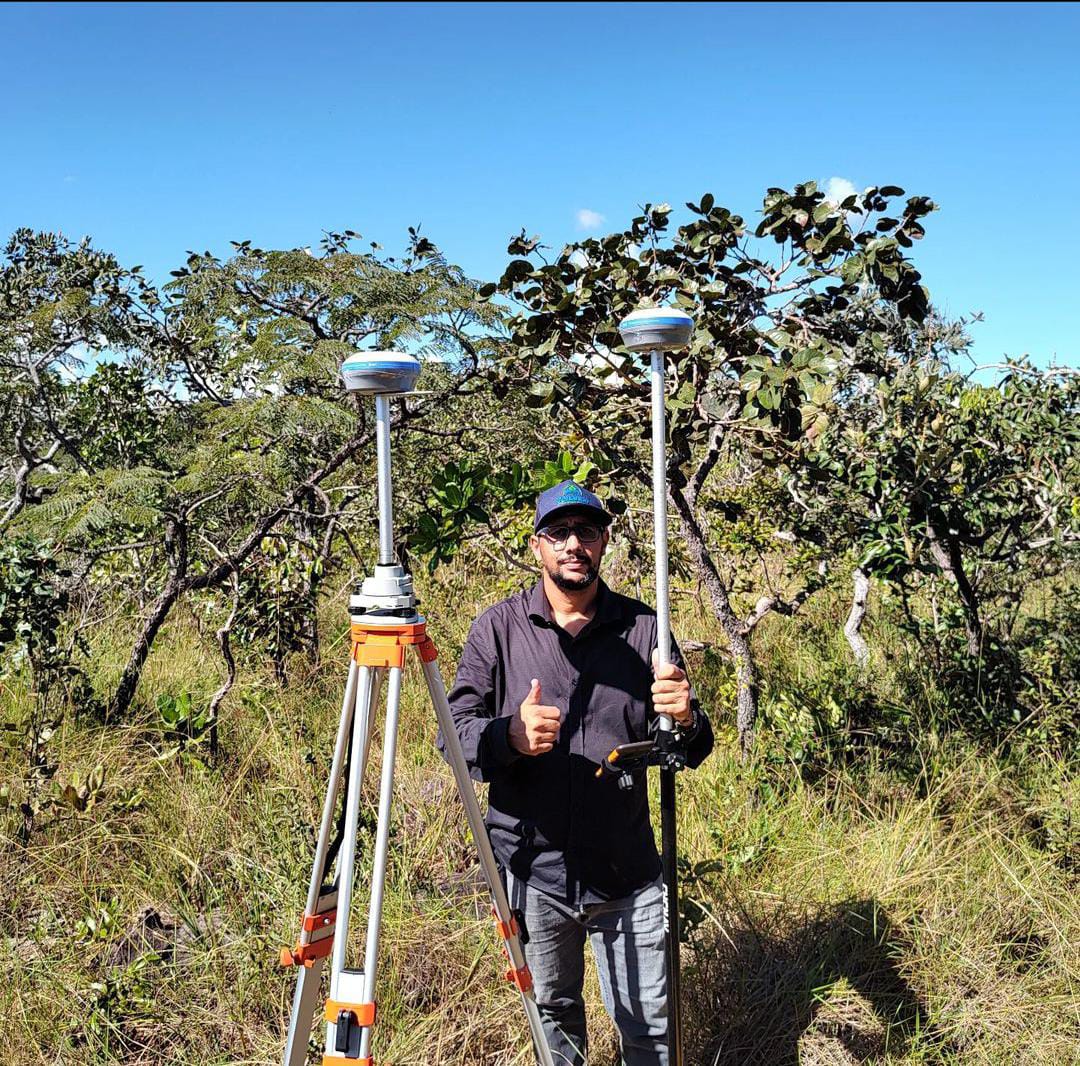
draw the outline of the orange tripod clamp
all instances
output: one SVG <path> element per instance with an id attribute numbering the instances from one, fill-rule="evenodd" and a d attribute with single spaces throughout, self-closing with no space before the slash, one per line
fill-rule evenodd
<path id="1" fill-rule="evenodd" d="M 425 622 L 399 625 L 368 624 L 353 622 L 351 626 L 352 658 L 361 666 L 388 668 L 404 666 L 406 647 L 416 646 L 423 662 L 431 662 L 437 658 L 437 649 L 426 632 Z"/>

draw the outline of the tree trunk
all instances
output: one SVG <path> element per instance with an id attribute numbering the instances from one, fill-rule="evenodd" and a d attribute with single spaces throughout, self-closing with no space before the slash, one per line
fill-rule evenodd
<path id="1" fill-rule="evenodd" d="M 224 625 L 218 630 L 216 635 L 220 650 L 227 669 L 226 679 L 211 699 L 209 707 L 210 731 L 210 752 L 212 757 L 216 758 L 219 750 L 218 713 L 222 703 L 234 684 L 237 673 L 235 660 L 230 646 L 230 634 L 240 606 L 240 589 L 238 577 L 234 571 L 232 575 L 233 587 L 233 599 L 231 611 Z"/>
<path id="2" fill-rule="evenodd" d="M 317 666 L 319 654 L 318 627 L 318 594 L 322 569 L 327 565 L 332 544 L 335 521 L 331 518 L 325 519 L 324 537 L 318 537 L 317 522 L 322 517 L 317 508 L 319 499 L 314 490 L 303 499 L 303 510 L 294 520 L 298 538 L 303 545 L 311 551 L 312 555 L 299 597 L 299 640 L 306 659 L 311 666 Z"/>
<path id="3" fill-rule="evenodd" d="M 167 517 L 165 527 L 165 546 L 169 564 L 169 575 L 164 588 L 154 606 L 133 646 L 128 663 L 120 679 L 109 706 L 110 715 L 125 716 L 132 703 L 142 670 L 158 632 L 184 589 L 188 563 L 187 529 L 183 520 Z"/>
<path id="4" fill-rule="evenodd" d="M 234 574 L 284 514 L 313 487 L 338 469 L 359 447 L 371 438 L 367 432 L 353 437 L 303 483 L 292 490 L 277 507 L 264 514 L 234 552 L 203 572 L 189 575 L 188 566 L 186 521 L 190 518 L 195 505 L 189 505 L 180 518 L 169 518 L 166 523 L 165 544 L 170 561 L 169 578 L 134 645 L 130 657 L 109 705 L 110 714 L 124 715 L 131 705 L 143 667 L 159 630 L 180 596 L 187 592 L 217 587 Z"/>
<path id="5" fill-rule="evenodd" d="M 739 628 L 731 629 L 722 620 L 735 664 L 737 687 L 737 726 L 741 749 L 744 759 L 749 755 L 752 749 L 758 709 L 759 693 L 759 685 L 756 667 L 753 657 L 750 637 Z"/>
<path id="6" fill-rule="evenodd" d="M 173 573 L 155 604 L 132 648 L 128 663 L 119 681 L 109 705 L 109 716 L 123 717 L 130 708 L 143 668 L 157 634 L 179 597 L 182 586 L 177 576 Z"/>
<path id="7" fill-rule="evenodd" d="M 714 612 L 724 631 L 734 661 L 737 686 L 737 727 L 743 758 L 747 757 L 751 751 L 758 711 L 759 685 L 750 637 L 731 605 L 727 590 L 711 557 L 703 532 L 692 507 L 681 490 L 673 488 L 670 493 L 673 504 L 680 518 L 691 557 L 709 596 Z"/>
<path id="8" fill-rule="evenodd" d="M 860 630 L 866 614 L 869 589 L 869 577 L 860 567 L 856 567 L 853 573 L 853 595 L 851 609 L 843 631 L 860 670 L 866 670 L 869 662 L 869 652 L 867 643 Z"/>
<path id="9" fill-rule="evenodd" d="M 980 655 L 983 642 L 983 628 L 977 594 L 967 577 L 963 567 L 963 559 L 959 546 L 948 535 L 943 536 L 932 517 L 926 522 L 930 548 L 935 561 L 943 573 L 955 586 L 963 608 L 968 652 L 973 656 Z"/>

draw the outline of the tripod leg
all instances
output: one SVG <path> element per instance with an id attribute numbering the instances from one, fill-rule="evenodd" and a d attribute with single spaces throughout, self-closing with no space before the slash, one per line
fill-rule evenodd
<path id="1" fill-rule="evenodd" d="M 306 927 L 316 923 L 317 916 L 331 913 L 336 900 L 335 890 L 324 891 L 326 859 L 332 831 L 334 811 L 340 790 L 350 731 L 354 719 L 359 668 L 355 661 L 351 661 L 331 766 L 329 781 L 323 807 L 320 828 L 305 910 L 305 920 L 298 946 L 298 951 L 312 944 L 312 933 L 318 931 Z M 318 998 L 321 974 L 325 961 L 325 954 L 299 965 L 284 1057 L 284 1066 L 304 1066 Z M 327 928 L 333 930 L 333 922 L 327 922 Z"/>
<path id="2" fill-rule="evenodd" d="M 399 720 L 402 668 L 392 667 L 389 672 L 378 817 L 366 935 L 365 960 L 361 985 L 361 1004 L 375 1004 L 378 953 L 391 821 L 394 769 Z M 371 1025 L 374 1021 L 374 1009 L 368 1018 L 359 1018 L 359 1057 L 362 1062 L 370 1055 Z M 337 1050 L 336 1024 L 328 1024 L 327 1051 L 330 1054 Z M 331 985 L 331 999 L 348 1001 L 353 998 L 349 995 L 339 994 L 339 989 Z M 335 954 L 334 977 L 340 975 Z M 340 991 L 342 994 L 350 990 L 342 986 Z M 346 974 L 353 979 L 355 972 Z M 342 879 L 346 868 L 342 867 Z"/>
<path id="3" fill-rule="evenodd" d="M 335 998 L 340 974 L 344 970 L 354 875 L 360 803 L 363 780 L 362 768 L 358 765 L 350 775 L 346 797 L 345 827 L 337 862 L 338 906 L 337 932 L 335 938 L 331 966 L 331 998 Z M 358 756 L 364 751 L 367 741 L 366 732 L 370 730 L 373 715 L 372 698 L 374 685 L 373 668 L 360 666 L 358 692 L 352 732 L 353 753 Z"/>
<path id="4" fill-rule="evenodd" d="M 491 893 L 499 932 L 503 939 L 511 967 L 508 978 L 519 988 L 539 1066 L 554 1066 L 532 989 L 532 981 L 526 962 L 517 927 L 498 868 L 454 724 L 442 676 L 436 660 L 422 662 L 423 669 L 449 760 L 472 834 L 478 849 L 481 868 Z"/>
<path id="5" fill-rule="evenodd" d="M 363 735 L 364 743 L 359 762 L 361 775 L 364 776 L 369 762 L 371 741 L 373 734 L 372 723 L 376 708 L 380 706 L 383 683 L 387 672 L 385 668 L 373 668 L 372 692 L 367 706 L 369 711 Z"/>
<path id="6" fill-rule="evenodd" d="M 345 962 L 353 888 L 361 796 L 365 766 L 365 758 L 374 716 L 374 698 L 379 688 L 379 670 L 362 664 L 359 668 L 358 691 L 351 735 L 352 767 L 350 771 L 344 803 L 344 822 L 336 867 L 337 920 L 338 928 L 331 958 L 330 999 L 355 999 L 349 986 L 355 982 L 357 974 L 345 969 Z M 330 1021 L 327 1026 L 327 1056 L 334 1053 L 336 1041 L 335 1025 Z M 355 1040 L 350 1048 L 355 1053 Z"/>

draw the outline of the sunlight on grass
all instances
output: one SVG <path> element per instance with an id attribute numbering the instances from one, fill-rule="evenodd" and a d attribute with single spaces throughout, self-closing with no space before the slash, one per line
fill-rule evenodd
<path id="1" fill-rule="evenodd" d="M 684 983 L 691 1064 L 780 1063 L 1070 1063 L 1080 1045 L 1080 908 L 1077 894 L 1076 771 L 1052 762 L 1022 766 L 958 736 L 944 737 L 903 766 L 882 749 L 835 762 L 810 778 L 773 751 L 764 732 L 754 761 L 741 763 L 730 721 L 730 680 L 709 615 L 693 596 L 679 599 L 678 632 L 708 645 L 691 656 L 695 682 L 718 725 L 718 750 L 700 771 L 680 777 L 680 820 L 687 936 Z M 298 663 L 290 686 L 279 690 L 268 667 L 250 663 L 224 710 L 219 761 L 211 762 L 202 743 L 170 752 L 154 709 L 157 694 L 188 692 L 205 699 L 221 681 L 211 639 L 188 618 L 172 622 L 145 670 L 136 720 L 116 728 L 68 718 L 54 744 L 60 780 L 103 766 L 104 783 L 87 810 L 54 809 L 26 849 L 9 840 L 0 857 L 4 935 L 0 943 L 0 1029 L 5 1061 L 25 1063 L 264 1064 L 279 1058 L 293 977 L 277 968 L 277 948 L 292 941 L 303 901 L 344 677 L 341 601 L 325 605 L 325 664 L 313 671 Z M 397 1064 L 528 1064 L 526 1031 L 513 990 L 501 979 L 502 962 L 450 776 L 433 747 L 435 725 L 413 666 L 406 683 L 385 922 L 377 1048 L 380 1061 Z M 843 645 L 805 623 L 798 641 L 779 619 L 762 636 L 769 692 L 845 669 Z M 424 591 L 447 678 L 475 611 L 500 595 L 493 587 L 482 601 L 454 568 Z M 879 623 L 875 687 L 882 698 L 898 700 L 901 635 Z M 596 1066 L 616 1062 L 616 1045 L 590 969 L 588 1001 Z M 102 685 L 117 675 L 124 648 L 100 632 L 94 646 Z M 359 855 L 367 869 L 381 736 L 376 735 Z M 4 748 L 3 780 L 20 779 L 19 751 Z M 2 697 L 13 715 L 26 694 L 9 684 Z M 18 816 L 9 809 L 4 830 L 14 835 Z"/>

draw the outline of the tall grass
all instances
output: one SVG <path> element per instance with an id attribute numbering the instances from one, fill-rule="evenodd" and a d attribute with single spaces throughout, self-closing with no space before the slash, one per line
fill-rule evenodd
<path id="1" fill-rule="evenodd" d="M 777 619 L 760 637 L 769 715 L 755 762 L 741 763 L 732 727 L 730 678 L 718 635 L 698 599 L 679 596 L 677 630 L 708 645 L 693 656 L 694 680 L 718 726 L 718 749 L 702 768 L 679 778 L 684 875 L 686 1012 L 693 1064 L 1080 1063 L 1080 918 L 1076 813 L 1080 782 L 1066 761 L 1022 759 L 934 725 L 935 692 L 912 704 L 910 646 L 885 617 L 871 623 L 876 659 L 871 681 L 851 677 L 837 624 L 843 604 L 825 599 L 799 624 Z M 63 806 L 44 813 L 28 846 L 16 844 L 17 808 L 0 814 L 7 837 L 0 862 L 0 1061 L 24 1064 L 266 1064 L 279 1060 L 294 975 L 276 967 L 277 948 L 293 940 L 303 903 L 346 663 L 344 601 L 325 605 L 323 666 L 313 671 L 298 663 L 285 690 L 260 663 L 247 663 L 222 715 L 220 758 L 211 763 L 201 745 L 168 744 L 155 708 L 158 695 L 187 692 L 204 701 L 221 681 L 211 635 L 201 635 L 192 618 L 176 618 L 155 650 L 140 688 L 140 717 L 120 728 L 69 716 L 49 746 L 60 784 L 102 765 L 106 779 L 84 812 Z M 375 1045 L 377 1061 L 396 1064 L 527 1064 L 526 1034 L 513 991 L 501 978 L 501 958 L 449 773 L 434 750 L 434 724 L 415 665 L 406 676 Z M 790 746 L 792 719 L 825 691 L 844 709 L 863 687 L 881 704 L 925 718 L 903 760 L 885 742 L 817 760 L 810 774 Z M 473 615 L 507 590 L 493 580 L 481 584 L 461 564 L 421 590 L 448 679 Z M 588 992 L 594 1064 L 617 1062 L 616 1043 L 590 972 Z M 102 687 L 124 659 L 117 633 L 93 636 Z M 18 735 L 4 733 L 0 778 L 17 792 L 23 771 Z M 377 737 L 361 832 L 361 863 L 368 866 L 378 763 Z M 2 688 L 5 721 L 15 721 L 29 698 L 17 675 Z"/>

